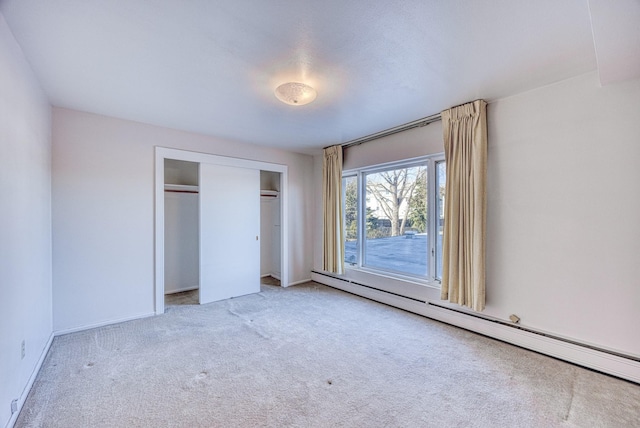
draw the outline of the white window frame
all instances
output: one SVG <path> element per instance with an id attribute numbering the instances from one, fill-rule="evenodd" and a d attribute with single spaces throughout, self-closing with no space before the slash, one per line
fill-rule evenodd
<path id="1" fill-rule="evenodd" d="M 436 204 L 437 190 L 436 163 L 445 161 L 443 152 L 430 155 L 347 170 L 343 171 L 342 178 L 356 177 L 357 185 L 357 234 L 356 263 L 352 264 L 345 261 L 345 269 L 360 270 L 367 272 L 430 285 L 435 284 L 439 286 L 441 280 L 435 276 L 436 268 L 437 222 Z M 428 246 L 428 276 L 423 276 L 364 265 L 365 251 L 364 239 L 366 231 L 366 199 L 366 175 L 391 170 L 426 165 L 427 169 L 427 217 L 429 241 Z M 344 209 L 345 199 L 344 192 L 342 202 Z"/>

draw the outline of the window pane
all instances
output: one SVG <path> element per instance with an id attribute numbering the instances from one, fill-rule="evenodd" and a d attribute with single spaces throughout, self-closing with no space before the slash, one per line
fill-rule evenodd
<path id="1" fill-rule="evenodd" d="M 343 178 L 343 188 L 344 214 L 345 258 L 345 263 L 350 264 L 357 264 L 357 217 L 358 212 L 357 195 L 357 176 L 352 176 Z"/>
<path id="2" fill-rule="evenodd" d="M 366 174 L 366 216 L 365 265 L 371 267 L 420 276 L 428 276 L 427 252 L 428 247 L 427 196 L 427 165 L 422 165 Z"/>
<path id="3" fill-rule="evenodd" d="M 445 195 L 446 173 L 446 163 L 442 161 L 436 163 L 436 186 L 437 190 L 436 201 L 436 216 L 437 220 L 436 231 L 436 278 L 442 278 L 442 241 L 444 225 L 444 211 Z"/>

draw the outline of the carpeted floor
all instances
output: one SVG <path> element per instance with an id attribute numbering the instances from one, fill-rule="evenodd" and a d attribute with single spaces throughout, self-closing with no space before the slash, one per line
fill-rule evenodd
<path id="1" fill-rule="evenodd" d="M 314 283 L 308 283 L 285 289 L 264 284 L 260 293 L 205 305 L 171 305 L 163 315 L 56 337 L 19 418 L 16 427 L 438 427 L 640 427 L 640 386 L 572 365 Z"/>
<path id="2" fill-rule="evenodd" d="M 165 306 L 168 307 L 179 305 L 199 305 L 199 289 L 192 290 L 168 294 L 165 295 Z M 271 285 L 280 286 L 280 280 L 270 276 L 260 277 L 261 285 Z"/>

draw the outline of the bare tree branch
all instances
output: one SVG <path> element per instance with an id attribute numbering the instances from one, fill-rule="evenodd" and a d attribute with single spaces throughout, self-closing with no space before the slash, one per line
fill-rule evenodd
<path id="1" fill-rule="evenodd" d="M 424 175 L 424 168 L 418 166 L 415 179 L 412 179 L 410 175 L 416 167 L 411 168 L 403 168 L 390 171 L 386 171 L 375 174 L 378 181 L 367 182 L 367 192 L 373 195 L 383 213 L 391 222 L 391 236 L 403 235 L 411 202 L 417 181 Z M 403 206 L 405 202 L 405 213 L 401 216 L 400 210 Z"/>

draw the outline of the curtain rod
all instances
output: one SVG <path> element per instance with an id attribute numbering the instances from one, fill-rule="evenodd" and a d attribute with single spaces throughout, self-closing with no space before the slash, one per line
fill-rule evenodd
<path id="1" fill-rule="evenodd" d="M 377 139 L 415 128 L 425 126 L 441 119 L 441 114 L 439 113 L 414 121 L 410 122 L 369 135 L 362 137 L 340 144 L 344 148 L 346 148 L 358 145 Z M 330 145 L 324 148 L 332 147 Z"/>
<path id="2" fill-rule="evenodd" d="M 436 121 L 441 120 L 441 112 L 415 121 L 406 123 L 405 124 L 362 137 L 340 144 L 341 148 L 346 148 L 358 145 L 377 139 L 414 128 L 425 126 Z M 473 103 L 478 100 L 476 100 L 469 102 L 450 107 L 450 109 Z M 332 146 L 328 146 L 323 148 L 325 149 Z"/>

